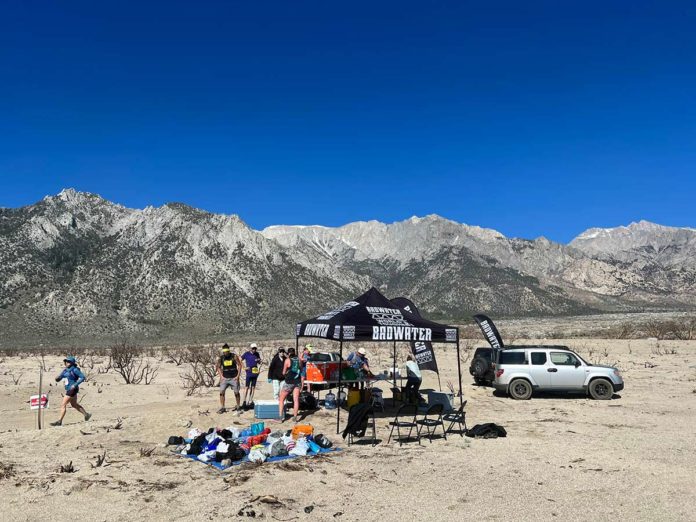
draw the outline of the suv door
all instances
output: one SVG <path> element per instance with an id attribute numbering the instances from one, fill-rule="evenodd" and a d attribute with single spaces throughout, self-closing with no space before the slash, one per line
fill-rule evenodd
<path id="1" fill-rule="evenodd" d="M 546 351 L 540 351 L 530 350 L 530 359 L 529 374 L 537 385 L 541 388 L 549 388 L 551 385 L 551 377 L 554 374 L 548 371 L 551 367 Z"/>
<path id="2" fill-rule="evenodd" d="M 571 352 L 560 352 L 550 351 L 549 355 L 550 359 L 550 366 L 548 369 L 551 376 L 551 387 L 555 389 L 582 389 L 586 376 L 585 368 L 580 360 Z"/>

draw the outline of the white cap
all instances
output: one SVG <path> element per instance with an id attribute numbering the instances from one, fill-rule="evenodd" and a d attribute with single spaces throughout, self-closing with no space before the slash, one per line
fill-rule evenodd
<path id="1" fill-rule="evenodd" d="M 251 343 L 250 346 L 250 348 L 258 348 L 257 344 L 255 343 Z"/>
<path id="2" fill-rule="evenodd" d="M 366 355 L 366 350 L 362 347 L 358 349 L 358 353 L 362 355 Z"/>

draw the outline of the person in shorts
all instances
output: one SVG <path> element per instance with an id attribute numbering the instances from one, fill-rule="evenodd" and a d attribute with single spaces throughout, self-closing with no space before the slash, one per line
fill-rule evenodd
<path id="1" fill-rule="evenodd" d="M 65 368 L 55 380 L 58 382 L 65 379 L 65 395 L 62 400 L 60 418 L 51 424 L 51 426 L 61 426 L 67 410 L 67 406 L 70 405 L 84 416 L 84 420 L 87 421 L 91 418 L 91 414 L 87 413 L 85 409 L 77 402 L 77 398 L 79 391 L 79 385 L 85 381 L 85 376 L 79 368 L 76 360 L 74 356 L 69 356 L 64 359 Z"/>
<path id="2" fill-rule="evenodd" d="M 302 378 L 301 375 L 301 363 L 294 348 L 288 349 L 288 356 L 285 360 L 283 368 L 284 382 L 281 388 L 279 399 L 279 410 L 280 422 L 284 422 L 285 416 L 284 403 L 289 394 L 293 394 L 293 421 L 297 423 L 298 417 L 300 391 Z"/>
<path id="3" fill-rule="evenodd" d="M 217 364 L 217 372 L 220 380 L 219 391 L 220 408 L 217 413 L 221 414 L 226 412 L 225 403 L 225 393 L 227 388 L 231 388 L 235 396 L 236 402 L 236 406 L 235 410 L 239 410 L 240 406 L 240 371 L 242 363 L 239 357 L 231 351 L 229 346 L 226 342 L 222 348 L 222 352 Z"/>
<path id="4" fill-rule="evenodd" d="M 253 399 L 262 361 L 256 343 L 251 343 L 249 349 L 242 356 L 242 361 L 244 365 L 246 377 L 243 398 L 242 409 L 247 409 L 253 407 Z"/>

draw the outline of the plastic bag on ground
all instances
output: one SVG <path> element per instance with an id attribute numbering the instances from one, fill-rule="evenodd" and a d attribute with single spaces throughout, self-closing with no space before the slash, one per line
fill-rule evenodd
<path id="1" fill-rule="evenodd" d="M 305 437 L 299 437 L 295 442 L 295 447 L 290 450 L 289 453 L 290 455 L 301 456 L 306 456 L 308 451 L 309 447 L 308 443 Z"/>

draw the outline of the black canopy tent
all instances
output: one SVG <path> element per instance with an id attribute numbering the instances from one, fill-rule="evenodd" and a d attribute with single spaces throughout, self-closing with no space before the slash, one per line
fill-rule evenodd
<path id="1" fill-rule="evenodd" d="M 300 323 L 296 324 L 296 345 L 299 354 L 299 337 L 320 338 L 338 342 L 341 360 L 343 357 L 343 342 L 392 342 L 394 347 L 394 378 L 396 371 L 396 342 L 425 341 L 456 344 L 457 350 L 457 360 L 460 402 L 462 398 L 462 383 L 459 338 L 458 328 L 440 324 L 422 318 L 419 313 L 404 305 L 402 300 L 391 301 L 373 287 L 365 293 L 335 309 Z M 343 374 L 339 370 L 338 389 L 340 394 Z M 337 410 L 337 433 L 340 425 L 340 406 Z"/>

